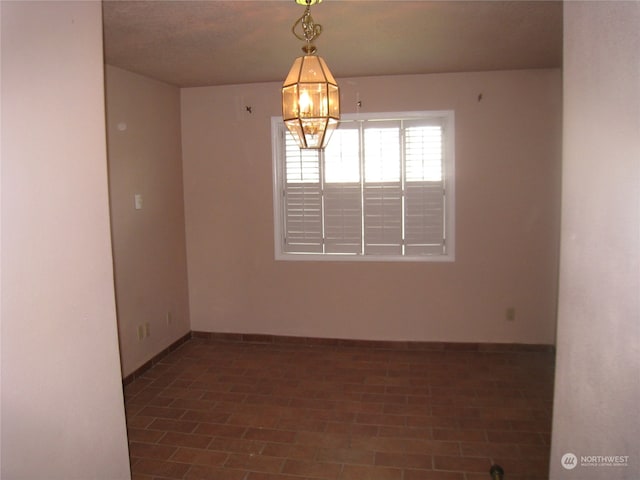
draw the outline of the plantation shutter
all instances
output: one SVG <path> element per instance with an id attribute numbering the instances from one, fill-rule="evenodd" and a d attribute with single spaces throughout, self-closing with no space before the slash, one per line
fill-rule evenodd
<path id="1" fill-rule="evenodd" d="M 341 128 L 335 131 L 324 153 L 324 213 L 325 253 L 359 254 L 362 250 L 362 201 L 361 197 L 359 132 L 357 128 Z"/>
<path id="2" fill-rule="evenodd" d="M 443 126 L 438 118 L 426 121 L 407 123 L 404 134 L 405 140 L 405 255 L 418 255 L 441 254 L 445 253 L 445 230 L 444 217 L 445 213 L 443 171 Z"/>
<path id="3" fill-rule="evenodd" d="M 397 255 L 402 254 L 402 202 L 400 128 L 399 122 L 372 122 L 364 127 L 364 187 L 363 198 L 364 220 L 364 248 L 365 254 L 378 255 Z"/>
<path id="4" fill-rule="evenodd" d="M 285 135 L 284 196 L 284 251 L 290 253 L 322 253 L 323 249 L 322 222 L 322 193 L 320 179 L 320 160 L 318 151 L 301 149 L 297 145 L 291 134 L 287 131 Z"/>
<path id="5" fill-rule="evenodd" d="M 284 146 L 276 152 L 279 159 L 277 174 L 279 190 L 276 214 L 281 226 L 276 233 L 277 248 L 283 253 L 341 255 L 382 257 L 386 260 L 402 256 L 415 258 L 424 257 L 453 256 L 453 242 L 447 247 L 447 235 L 453 240 L 453 229 L 450 224 L 453 186 L 453 143 L 452 116 L 439 113 L 433 115 L 388 117 L 380 119 L 343 119 L 325 150 L 301 150 L 290 133 L 283 129 Z"/>

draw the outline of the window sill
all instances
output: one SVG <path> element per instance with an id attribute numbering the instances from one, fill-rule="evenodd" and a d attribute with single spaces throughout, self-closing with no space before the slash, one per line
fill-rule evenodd
<path id="1" fill-rule="evenodd" d="M 455 262 L 455 255 L 451 254 L 435 255 L 416 255 L 408 256 L 386 255 L 337 254 L 289 253 L 276 252 L 275 257 L 276 261 L 304 261 L 327 262 L 398 262 L 402 263 L 407 262 L 425 262 L 430 263 Z"/>

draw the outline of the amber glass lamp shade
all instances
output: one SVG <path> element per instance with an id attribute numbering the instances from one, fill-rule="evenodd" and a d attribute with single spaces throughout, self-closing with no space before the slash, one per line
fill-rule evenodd
<path id="1" fill-rule="evenodd" d="M 327 144 L 333 131 L 337 126 L 340 117 L 339 94 L 339 88 L 332 74 L 322 58 L 313 54 L 308 54 L 296 59 L 282 87 L 282 107 L 283 119 L 288 129 L 299 144 L 300 148 L 309 149 L 323 149 Z"/>

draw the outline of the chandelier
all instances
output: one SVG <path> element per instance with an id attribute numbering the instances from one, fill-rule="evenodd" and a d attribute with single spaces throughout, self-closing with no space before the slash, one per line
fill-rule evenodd
<path id="1" fill-rule="evenodd" d="M 322 33 L 322 26 L 315 23 L 310 13 L 310 6 L 323 0 L 296 0 L 296 4 L 307 5 L 304 13 L 293 25 L 292 32 L 296 38 L 305 42 L 302 50 L 305 55 L 296 59 L 287 76 L 282 88 L 282 107 L 283 119 L 285 124 L 302 149 L 323 149 L 327 144 L 333 131 L 337 126 L 340 117 L 339 94 L 339 88 L 333 76 L 322 57 L 316 55 L 317 48 L 311 43 Z"/>

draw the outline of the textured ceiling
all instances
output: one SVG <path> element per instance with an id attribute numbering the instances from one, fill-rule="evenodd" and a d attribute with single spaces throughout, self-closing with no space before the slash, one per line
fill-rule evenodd
<path id="1" fill-rule="evenodd" d="M 562 1 L 410 1 L 326 0 L 310 8 L 314 20 L 323 26 L 323 33 L 314 43 L 337 78 L 365 76 L 560 67 L 562 63 Z M 103 4 L 105 60 L 109 64 L 182 87 L 282 81 L 296 56 L 300 56 L 302 43 L 291 34 L 291 27 L 305 9 L 292 0 L 234 1 L 159 1 L 104 0 Z"/>

